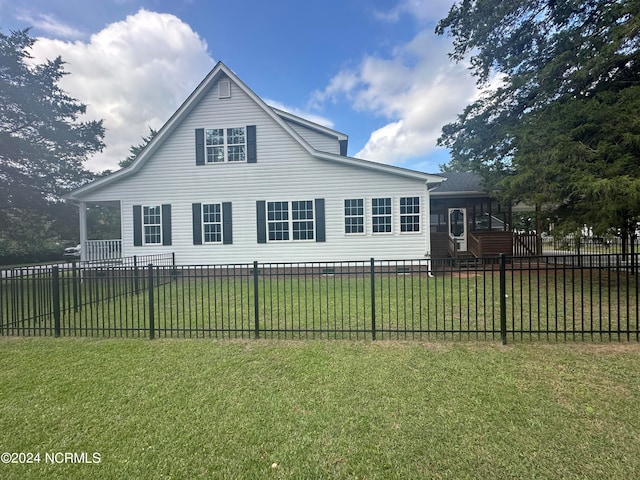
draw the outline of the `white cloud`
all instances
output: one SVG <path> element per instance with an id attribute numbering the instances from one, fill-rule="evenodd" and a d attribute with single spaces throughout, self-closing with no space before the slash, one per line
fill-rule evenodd
<path id="1" fill-rule="evenodd" d="M 81 38 L 85 36 L 83 32 L 62 22 L 52 15 L 39 13 L 34 16 L 30 12 L 23 11 L 17 15 L 17 19 L 27 22 L 32 26 L 54 36 L 69 39 L 74 39 Z"/>
<path id="2" fill-rule="evenodd" d="M 446 39 L 437 37 L 428 29 L 417 34 L 410 42 L 396 48 L 388 58 L 370 56 L 363 59 L 357 68 L 339 72 L 324 90 L 315 94 L 314 99 L 319 103 L 336 100 L 342 96 L 348 99 L 356 110 L 379 115 L 388 122 L 372 133 L 367 143 L 355 156 L 384 163 L 400 164 L 408 160 L 430 155 L 437 151 L 436 140 L 440 135 L 442 126 L 452 121 L 477 94 L 475 82 L 464 65 L 451 63 L 447 55 L 450 45 Z"/>
<path id="3" fill-rule="evenodd" d="M 38 62 L 60 56 L 67 64 L 64 68 L 71 73 L 60 81 L 61 87 L 70 95 L 87 105 L 87 119 L 104 119 L 106 150 L 89 160 L 87 167 L 94 170 L 115 169 L 119 161 L 128 156 L 130 146 L 139 144 L 143 135 L 148 135 L 148 127 L 159 129 L 186 98 L 215 63 L 207 51 L 207 43 L 186 24 L 173 15 L 140 10 L 123 21 L 112 23 L 86 41 L 71 42 L 40 37 L 32 50 Z"/>
<path id="4" fill-rule="evenodd" d="M 408 14 L 421 23 L 426 23 L 431 24 L 436 22 L 441 18 L 445 17 L 453 4 L 453 0 L 401 0 L 396 6 L 389 10 L 383 11 L 378 9 L 374 13 L 375 17 L 381 20 L 389 22 L 395 22 L 399 21 L 402 15 Z"/>

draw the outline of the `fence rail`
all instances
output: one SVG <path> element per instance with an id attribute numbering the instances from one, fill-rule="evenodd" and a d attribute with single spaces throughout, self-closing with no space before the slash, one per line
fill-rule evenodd
<path id="1" fill-rule="evenodd" d="M 640 341 L 638 279 L 630 255 L 562 255 L 531 257 L 490 257 L 462 262 L 449 259 L 386 261 L 378 260 L 343 262 L 276 263 L 176 266 L 170 257 L 128 259 L 116 264 L 77 264 L 65 269 L 59 266 L 5 270 L 0 280 L 0 336 L 105 336 L 159 338 L 170 337 L 383 339 L 525 341 Z"/>

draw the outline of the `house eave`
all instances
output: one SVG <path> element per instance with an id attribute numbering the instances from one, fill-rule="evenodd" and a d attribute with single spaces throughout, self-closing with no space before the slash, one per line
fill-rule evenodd
<path id="1" fill-rule="evenodd" d="M 446 179 L 437 175 L 430 174 L 392 165 L 389 165 L 353 157 L 349 157 L 321 152 L 315 150 L 314 155 L 316 158 L 365 169 L 423 181 L 430 186 L 439 184 Z"/>
<path id="2" fill-rule="evenodd" d="M 314 131 L 338 140 L 348 140 L 348 135 L 338 131 L 313 122 L 280 109 L 274 107 L 270 107 L 275 113 L 289 122 L 294 123 Z"/>

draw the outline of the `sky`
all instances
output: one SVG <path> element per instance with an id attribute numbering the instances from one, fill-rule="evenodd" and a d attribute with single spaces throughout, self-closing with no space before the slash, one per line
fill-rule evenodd
<path id="1" fill-rule="evenodd" d="M 449 160 L 448 150 L 435 146 L 443 125 L 452 122 L 479 93 L 466 65 L 450 62 L 451 39 L 434 35 L 435 24 L 447 14 L 454 0 L 251 0 L 240 2 L 216 0 L 33 0 L 26 2 L 0 0 L 0 30 L 4 33 L 29 27 L 36 42 L 32 54 L 38 63 L 61 56 L 68 74 L 59 83 L 69 95 L 88 105 L 84 120 L 104 119 L 106 150 L 88 159 L 87 168 L 97 171 L 118 169 L 118 162 L 128 156 L 130 146 L 140 144 L 151 128 L 158 130 L 218 62 L 222 61 L 267 103 L 349 135 L 348 155 L 434 174 Z"/>

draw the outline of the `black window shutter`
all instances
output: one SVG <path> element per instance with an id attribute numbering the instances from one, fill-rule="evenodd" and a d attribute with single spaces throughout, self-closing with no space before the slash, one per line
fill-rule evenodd
<path id="1" fill-rule="evenodd" d="M 193 245 L 202 245 L 202 226 L 201 219 L 202 221 L 201 208 L 201 203 L 192 203 L 192 213 L 193 235 Z"/>
<path id="2" fill-rule="evenodd" d="M 324 199 L 315 199 L 315 208 L 316 230 L 316 242 L 326 242 L 325 214 L 325 208 Z"/>
<path id="3" fill-rule="evenodd" d="M 257 228 L 257 243 L 267 243 L 266 228 L 266 216 L 265 201 L 257 201 L 256 204 Z"/>
<path id="4" fill-rule="evenodd" d="M 196 165 L 204 165 L 205 163 L 204 129 L 200 128 L 195 130 L 195 138 L 196 160 Z"/>
<path id="5" fill-rule="evenodd" d="M 348 140 L 339 140 L 340 155 L 342 156 L 346 156 L 347 154 L 348 144 Z"/>
<path id="6" fill-rule="evenodd" d="M 162 244 L 166 246 L 167 245 L 172 245 L 171 230 L 171 204 L 163 204 L 162 207 Z"/>
<path id="7" fill-rule="evenodd" d="M 255 125 L 246 127 L 247 137 L 247 163 L 257 163 L 257 149 L 256 130 L 256 126 Z"/>
<path id="8" fill-rule="evenodd" d="M 233 237 L 232 232 L 232 206 L 231 202 L 222 202 L 223 236 L 223 244 L 232 244 Z"/>
<path id="9" fill-rule="evenodd" d="M 133 205 L 133 238 L 134 246 L 142 246 L 142 207 L 139 205 Z"/>

